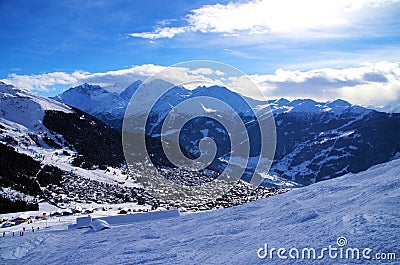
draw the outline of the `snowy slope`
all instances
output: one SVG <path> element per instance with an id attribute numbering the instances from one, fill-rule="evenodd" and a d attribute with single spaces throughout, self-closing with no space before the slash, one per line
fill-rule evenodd
<path id="1" fill-rule="evenodd" d="M 67 106 L 54 100 L 39 95 L 35 93 L 0 82 L 0 118 L 4 118 L 8 120 L 22 125 L 30 129 L 39 129 L 45 113 L 45 110 L 55 110 L 70 113 L 71 109 Z"/>
<path id="2" fill-rule="evenodd" d="M 118 93 L 110 92 L 103 88 L 97 85 L 90 85 L 86 83 L 85 84 L 70 89 L 66 91 L 62 94 L 54 97 L 54 99 L 80 109 L 86 112 L 91 114 L 108 113 L 112 110 L 116 115 L 121 115 L 125 111 L 124 107 L 127 103 L 118 96 Z"/>
<path id="3" fill-rule="evenodd" d="M 272 111 L 275 116 L 284 113 L 296 113 L 321 114 L 328 113 L 333 114 L 338 116 L 339 115 L 346 111 L 349 111 L 364 115 L 372 111 L 359 106 L 350 104 L 349 102 L 339 99 L 333 101 L 321 102 L 317 102 L 313 100 L 309 99 L 298 99 L 291 101 L 284 99 L 278 99 L 269 101 L 269 105 Z M 259 109 L 262 105 L 258 107 Z"/>
<path id="4" fill-rule="evenodd" d="M 55 111 L 62 113 L 73 114 L 75 111 L 66 105 L 55 100 L 44 97 L 26 90 L 9 85 L 0 82 L 0 143 L 5 144 L 11 144 L 18 153 L 25 154 L 44 165 L 52 165 L 66 172 L 79 176 L 111 184 L 119 183 L 129 187 L 137 186 L 137 184 L 126 180 L 126 176 L 121 173 L 122 169 L 109 167 L 107 172 L 98 169 L 94 170 L 86 170 L 78 167 L 74 167 L 71 163 L 73 155 L 79 155 L 77 151 L 68 143 L 62 134 L 51 131 L 43 125 L 43 120 L 46 115 L 46 111 Z M 45 141 L 47 138 L 54 142 L 59 147 L 51 146 Z M 87 123 L 92 126 L 89 120 Z"/>
<path id="5" fill-rule="evenodd" d="M 53 98 L 56 100 L 77 108 L 94 116 L 104 121 L 110 125 L 113 125 L 113 121 L 122 118 L 125 112 L 128 103 L 133 94 L 142 82 L 138 80 L 120 92 L 105 87 L 101 87 L 98 85 L 91 85 L 86 83 L 82 85 L 72 88 Z"/>
<path id="6" fill-rule="evenodd" d="M 63 147 L 59 149 L 49 146 L 43 141 L 43 137 L 47 137 L 60 144 L 65 141 L 63 135 L 50 133 L 46 127 L 42 126 L 40 132 L 27 128 L 19 123 L 0 118 L 0 126 L 2 126 L 2 130 L 0 130 L 0 143 L 7 143 L 8 139 L 13 139 L 16 144 L 14 147 L 18 153 L 25 154 L 32 157 L 36 160 L 38 160 L 43 164 L 54 166 L 66 172 L 106 183 L 113 184 L 118 183 L 130 187 L 136 187 L 137 183 L 126 179 L 126 175 L 122 174 L 123 169 L 110 167 L 106 171 L 98 169 L 92 170 L 87 170 L 82 168 L 76 167 L 71 164 L 72 159 L 71 155 L 78 155 L 77 151 L 68 147 Z M 32 139 L 32 135 L 37 135 L 37 139 Z M 65 156 L 64 151 L 70 154 Z"/>
<path id="7" fill-rule="evenodd" d="M 276 252 L 273 259 L 267 258 L 263 261 L 257 257 L 257 250 L 267 244 L 269 248 L 303 249 L 313 247 L 319 255 L 322 248 L 331 246 L 338 248 L 337 238 L 346 237 L 348 245 L 338 249 L 357 248 L 362 251 L 365 247 L 373 250 L 367 255 L 374 258 L 376 253 L 396 253 L 398 259 L 400 254 L 399 239 L 400 168 L 399 159 L 372 168 L 362 173 L 348 175 L 319 183 L 283 194 L 232 208 L 194 214 L 168 219 L 143 222 L 122 226 L 115 226 L 108 230 L 92 232 L 86 230 L 46 231 L 27 233 L 25 237 L 6 238 L 0 241 L 0 263 L 13 264 L 202 264 L 292 264 L 296 261 L 290 258 L 284 262 L 278 258 Z M 366 260 L 329 259 L 327 252 L 323 261 L 311 260 L 300 260 L 299 264 L 364 264 Z M 395 264 L 394 260 L 386 264 Z"/>

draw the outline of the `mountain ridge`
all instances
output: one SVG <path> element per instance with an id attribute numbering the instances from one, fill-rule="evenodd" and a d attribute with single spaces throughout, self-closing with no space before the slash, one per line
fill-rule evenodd
<path id="1" fill-rule="evenodd" d="M 137 80 L 120 92 L 111 92 L 97 85 L 93 85 L 85 84 L 71 88 L 64 92 L 52 98 L 54 99 L 82 110 L 104 121 L 109 125 L 117 129 L 121 130 L 122 126 L 122 121 L 128 104 L 131 98 L 139 86 L 143 84 L 142 80 Z M 182 95 L 186 98 L 201 96 L 212 96 L 231 100 L 235 98 L 240 97 L 244 99 L 256 110 L 262 111 L 269 106 L 274 115 L 291 112 L 305 112 L 309 113 L 316 112 L 334 112 L 337 114 L 349 108 L 360 111 L 372 111 L 360 106 L 351 104 L 344 100 L 339 99 L 323 102 L 318 102 L 311 99 L 296 99 L 291 101 L 282 98 L 264 101 L 257 100 L 243 96 L 222 86 L 199 86 L 192 90 L 187 89 L 181 86 L 177 87 L 172 84 L 167 84 L 173 89 L 166 93 L 171 98 L 169 103 L 172 104 L 176 101 L 173 96 L 178 97 Z M 101 89 L 102 93 L 98 95 L 87 96 L 92 88 L 96 90 Z M 154 97 L 151 93 L 145 96 Z M 151 82 L 158 82 L 156 79 Z M 142 101 L 146 102 L 145 97 Z M 151 85 L 155 87 L 158 85 Z"/>
<path id="2" fill-rule="evenodd" d="M 127 118 L 149 114 L 146 132 L 150 137 L 161 137 L 161 127 L 168 113 L 175 110 L 175 106 L 188 99 L 199 97 L 204 99 L 200 102 L 194 101 L 190 106 L 179 108 L 181 115 L 192 117 L 207 112 L 213 113 L 218 106 L 206 98 L 211 97 L 229 103 L 244 121 L 251 121 L 255 115 L 261 119 L 268 118 L 272 112 L 275 119 L 277 131 L 277 145 L 276 154 L 270 172 L 274 177 L 282 177 L 302 185 L 308 185 L 326 179 L 337 177 L 349 172 L 358 172 L 366 169 L 376 164 L 392 160 L 400 150 L 400 143 L 395 132 L 400 130 L 400 115 L 380 112 L 360 106 L 351 104 L 341 99 L 324 102 L 319 102 L 309 99 L 298 99 L 290 101 L 286 99 L 269 100 L 264 102 L 241 96 L 235 92 L 220 86 L 200 86 L 191 90 L 155 79 L 153 87 L 147 83 L 141 90 L 141 99 L 134 101 L 140 105 L 131 108 Z M 198 144 L 201 137 L 212 136 L 225 151 L 221 152 L 225 154 L 230 152 L 225 140 L 227 134 L 214 123 L 209 129 L 210 122 L 198 120 L 186 127 L 181 139 L 186 143 L 185 147 L 193 157 L 198 157 Z M 144 106 L 156 95 L 157 89 L 164 91 L 170 89 L 154 105 L 150 113 L 143 113 Z M 125 112 L 107 113 L 112 116 L 113 123 L 118 129 L 122 128 L 122 122 Z M 227 158 L 222 155 L 213 167 L 222 169 Z M 377 156 L 370 158 L 366 152 L 380 151 Z M 226 112 L 226 118 L 231 117 L 232 113 Z M 108 122 L 111 118 L 103 118 L 103 122 Z M 93 114 L 100 119 L 102 114 Z M 249 103 L 247 107 L 241 103 L 245 102 Z M 255 112 L 251 115 L 249 107 Z M 143 131 L 144 127 L 135 129 Z M 385 145 L 386 149 L 378 147 Z M 156 149 L 162 148 L 161 144 Z M 173 132 L 167 129 L 167 133 Z M 375 133 L 377 130 L 381 135 Z"/>

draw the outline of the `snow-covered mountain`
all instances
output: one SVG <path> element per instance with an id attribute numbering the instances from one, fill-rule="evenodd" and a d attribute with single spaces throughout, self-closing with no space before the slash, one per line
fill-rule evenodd
<path id="1" fill-rule="evenodd" d="M 72 203 L 81 202 L 104 204 L 128 202 L 150 205 L 167 205 L 166 202 L 155 201 L 154 197 L 150 196 L 136 180 L 138 176 L 142 176 L 146 171 L 129 172 L 125 165 L 125 160 L 122 149 L 121 132 L 108 126 L 101 121 L 87 113 L 49 98 L 2 83 L 0 89 L 0 212 L 11 212 L 38 208 L 37 202 L 45 199 L 53 203 Z M 211 204 L 204 201 L 201 207 L 205 209 L 240 204 L 259 198 L 268 197 L 275 192 L 264 188 L 255 190 L 248 184 L 238 183 L 233 193 Z M 91 87 L 95 90 L 85 94 L 102 97 L 106 94 L 100 87 Z M 194 178 L 199 177 L 208 178 L 207 174 L 202 172 L 193 172 Z M 183 206 L 194 205 L 186 201 L 178 204 Z M 90 87 L 86 85 L 79 88 L 81 92 Z M 130 86 L 128 93 L 134 93 L 134 86 Z"/>
<path id="2" fill-rule="evenodd" d="M 44 97 L 38 95 L 29 91 L 0 82 L 0 93 L 1 97 L 0 106 L 0 117 L 19 124 L 33 130 L 38 130 L 43 129 L 42 122 L 46 110 L 54 110 L 68 113 L 72 112 L 71 108 L 57 101 Z"/>
<path id="3" fill-rule="evenodd" d="M 79 229 L 65 230 L 67 225 L 44 229 L 34 233 L 28 231 L 24 237 L 6 238 L 0 241 L 0 263 L 11 264 L 212 264 L 363 264 L 373 263 L 396 264 L 400 254 L 398 221 L 400 216 L 398 208 L 400 189 L 400 166 L 399 159 L 388 163 L 376 166 L 364 172 L 344 176 L 275 196 L 236 207 L 180 216 L 167 219 L 151 220 L 121 225 L 114 225 L 109 229 L 96 232 L 89 229 Z M 272 251 L 272 256 L 265 255 L 266 243 L 268 251 Z M 280 248 L 285 248 L 285 252 L 276 252 Z M 297 250 L 300 255 L 296 260 Z M 378 262 L 377 258 L 386 259 Z"/>
<path id="4" fill-rule="evenodd" d="M 105 182 L 111 185 L 120 184 L 129 187 L 138 186 L 128 179 L 120 165 L 124 163 L 120 133 L 88 114 L 59 102 L 22 89 L 1 83 L 0 88 L 0 148 L 1 152 L 0 161 L 0 211 L 13 211 L 25 209 L 31 209 L 36 202 L 45 198 L 44 194 L 53 186 L 57 188 L 55 193 L 50 192 L 47 197 L 54 202 L 56 197 L 70 184 L 72 179 L 79 179 L 83 184 L 92 180 Z M 28 203 L 20 198 L 30 198 Z M 66 196 L 67 200 L 75 198 Z M 122 193 L 120 188 L 118 193 Z"/>
<path id="5" fill-rule="evenodd" d="M 142 90 L 139 98 L 127 114 L 133 129 L 146 132 L 149 137 L 160 138 L 162 126 L 169 113 L 174 113 L 172 117 L 178 115 L 189 117 L 195 117 L 205 113 L 213 113 L 219 107 L 218 103 L 203 97 L 209 97 L 226 102 L 238 113 L 246 125 L 247 133 L 252 136 L 257 135 L 257 128 L 254 124 L 254 115 L 262 119 L 269 117 L 271 109 L 275 120 L 277 131 L 277 141 L 276 154 L 270 172 L 275 177 L 292 181 L 301 185 L 305 185 L 340 176 L 350 172 L 359 172 L 379 163 L 386 162 L 399 156 L 400 152 L 400 114 L 389 114 L 351 104 L 343 100 L 320 102 L 308 99 L 301 99 L 290 101 L 285 99 L 271 100 L 267 102 L 246 98 L 248 105 L 244 103 L 243 97 L 225 87 L 215 86 L 208 87 L 202 86 L 189 90 L 181 86 L 175 86 L 162 80 L 154 80 Z M 92 86 L 86 85 L 70 89 L 56 98 L 71 105 L 86 110 L 110 125 L 120 129 L 126 105 L 122 107 L 109 100 L 115 96 L 115 92 L 109 92 L 96 86 L 90 91 Z M 224 156 L 230 153 L 229 133 L 220 124 L 201 117 L 192 120 L 180 133 L 180 145 L 194 157 L 199 155 L 199 141 L 204 137 L 212 137 L 218 146 L 218 154 L 210 166 L 215 170 L 223 170 L 229 157 Z M 231 123 L 233 111 L 225 111 L 221 116 L 238 136 L 246 133 Z M 158 158 L 158 150 L 162 150 L 161 141 L 155 141 L 153 157 L 153 162 L 165 165 L 166 157 Z M 141 82 L 135 82 L 123 92 L 128 91 L 119 103 L 126 104 L 129 97 Z M 260 144 L 257 138 L 250 143 L 251 149 L 250 156 L 257 156 Z M 194 101 L 175 112 L 175 106 L 184 101 L 202 96 L 202 100 Z M 148 120 L 146 128 L 136 127 L 135 120 L 145 115 Z M 95 112 L 86 106 L 92 106 L 86 94 L 94 94 L 97 101 Z M 151 102 L 160 90 L 164 90 L 173 87 L 155 102 Z M 103 113 L 99 106 L 108 106 L 107 112 Z M 164 131 L 164 135 L 173 132 L 172 128 Z M 71 92 L 75 96 L 63 101 Z M 148 111 L 148 104 L 154 107 Z M 111 123 L 108 117 L 113 116 Z M 375 152 L 374 156 L 368 155 Z"/>
<path id="6" fill-rule="evenodd" d="M 58 101 L 79 109 L 92 115 L 102 120 L 111 126 L 120 127 L 120 119 L 124 116 L 126 109 L 128 103 L 133 94 L 142 82 L 139 80 L 129 86 L 121 92 L 110 91 L 97 85 L 91 85 L 86 83 L 82 85 L 72 88 L 53 98 Z"/>
<path id="7" fill-rule="evenodd" d="M 0 86 L 0 118 L 4 128 L 1 134 L 3 138 L 7 136 L 21 138 L 24 133 L 34 140 L 34 144 L 39 147 L 45 149 L 59 149 L 60 152 L 69 150 L 75 151 L 91 160 L 96 164 L 102 163 L 116 165 L 123 163 L 123 158 L 119 132 L 109 127 L 102 122 L 93 117 L 88 114 L 52 99 L 18 88 L 2 83 Z M 88 151 L 90 137 L 100 147 L 110 152 L 109 157 L 101 157 L 98 152 Z M 116 151 L 107 150 L 107 145 Z M 119 157 L 115 161 L 110 157 Z M 103 141 L 109 141 L 105 145 Z"/>
<path id="8" fill-rule="evenodd" d="M 308 99 L 301 99 L 290 101 L 285 99 L 271 100 L 267 102 L 256 100 L 241 96 L 224 87 L 216 86 L 209 87 L 201 86 L 193 90 L 189 90 L 182 86 L 176 86 L 162 80 L 154 80 L 149 84 L 143 84 L 142 94 L 135 108 L 138 114 L 144 111 L 153 99 L 157 97 L 158 91 L 164 89 L 172 88 L 159 100 L 154 112 L 159 113 L 163 113 L 184 100 L 197 97 L 212 97 L 229 103 L 235 110 L 244 114 L 249 109 L 243 107 L 243 97 L 256 112 L 259 116 L 271 109 L 274 115 L 285 113 L 333 113 L 338 115 L 347 110 L 352 109 L 352 111 L 367 112 L 369 111 L 359 106 L 353 105 L 343 100 L 339 100 L 324 102 L 318 102 Z M 112 91 L 97 85 L 84 84 L 70 89 L 53 98 L 53 99 L 82 110 L 102 120 L 108 124 L 118 129 L 122 129 L 122 122 L 128 104 L 138 87 L 142 85 L 142 81 L 138 80 L 120 92 Z M 202 113 L 204 109 L 213 110 L 213 103 L 202 100 L 203 101 L 181 110 L 192 115 L 198 113 Z"/>
<path id="9" fill-rule="evenodd" d="M 284 113 L 311 113 L 315 114 L 328 113 L 336 115 L 340 115 L 346 111 L 357 112 L 361 114 L 365 114 L 371 111 L 369 110 L 357 105 L 353 105 L 346 101 L 340 99 L 332 101 L 322 102 L 317 102 L 313 100 L 309 99 L 299 99 L 291 101 L 284 99 L 280 99 L 276 100 L 272 100 L 268 102 L 270 107 L 273 112 L 275 116 Z"/>

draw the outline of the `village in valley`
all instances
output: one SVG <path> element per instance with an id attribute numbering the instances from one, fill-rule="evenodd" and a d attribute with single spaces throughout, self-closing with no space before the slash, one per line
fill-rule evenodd
<path id="1" fill-rule="evenodd" d="M 205 200 L 204 203 L 194 203 L 189 201 L 181 200 L 177 198 L 174 203 L 169 203 L 161 201 L 157 198 L 149 194 L 140 184 L 135 181 L 136 185 L 125 186 L 123 182 L 117 181 L 113 184 L 72 174 L 64 174 L 59 184 L 51 184 L 43 188 L 43 195 L 45 199 L 36 198 L 39 202 L 39 210 L 20 213 L 6 214 L 0 215 L 0 230 L 3 236 L 10 236 L 23 235 L 29 227 L 29 232 L 48 227 L 49 224 L 61 225 L 65 222 L 70 222 L 77 218 L 84 216 L 100 216 L 123 215 L 148 212 L 153 211 L 165 211 L 177 209 L 182 213 L 190 214 L 192 212 L 203 211 L 230 207 L 243 204 L 252 201 L 288 191 L 290 189 L 279 189 L 258 187 L 256 188 L 247 183 L 240 181 L 227 192 L 214 200 Z M 178 175 L 174 170 L 176 178 L 186 177 L 190 174 L 193 179 L 199 179 L 193 172 L 182 172 Z M 105 170 L 111 171 L 107 167 Z M 169 174 L 169 178 L 174 175 Z M 164 168 L 163 173 L 167 172 Z"/>

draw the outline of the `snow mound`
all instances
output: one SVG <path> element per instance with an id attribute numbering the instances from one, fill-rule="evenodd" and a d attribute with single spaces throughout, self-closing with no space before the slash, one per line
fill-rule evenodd
<path id="1" fill-rule="evenodd" d="M 92 221 L 90 225 L 90 228 L 96 230 L 94 231 L 99 231 L 107 229 L 109 229 L 112 227 L 104 220 L 100 219 L 96 219 Z"/>

